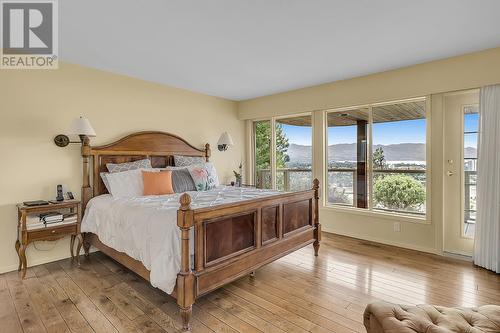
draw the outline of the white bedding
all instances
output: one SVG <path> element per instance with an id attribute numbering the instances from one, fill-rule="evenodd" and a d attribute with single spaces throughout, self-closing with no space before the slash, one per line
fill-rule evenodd
<path id="1" fill-rule="evenodd" d="M 142 262 L 145 267 L 150 271 L 150 281 L 152 285 L 168 293 L 172 292 L 175 286 L 177 274 L 180 270 L 181 251 L 180 238 L 180 232 L 176 220 L 180 194 L 156 196 L 146 196 L 131 198 L 115 198 L 108 194 L 93 198 L 88 203 L 81 227 L 82 232 L 91 232 L 97 235 L 102 243 L 120 252 L 124 252 L 131 257 Z M 192 199 L 191 208 L 199 208 L 240 201 L 279 194 L 279 191 L 224 186 L 220 186 L 213 190 L 196 192 L 188 192 Z M 193 242 L 189 253 L 193 254 Z"/>

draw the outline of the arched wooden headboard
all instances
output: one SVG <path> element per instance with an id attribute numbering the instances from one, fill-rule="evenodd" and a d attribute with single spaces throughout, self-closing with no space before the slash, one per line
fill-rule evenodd
<path id="1" fill-rule="evenodd" d="M 83 209 L 91 198 L 98 195 L 107 193 L 107 189 L 104 185 L 100 176 L 100 172 L 107 172 L 106 163 L 120 163 L 129 162 L 146 158 L 150 159 L 153 167 L 165 167 L 174 165 L 174 155 L 195 156 L 204 157 L 208 163 L 211 151 L 209 144 L 205 144 L 205 149 L 200 149 L 196 148 L 183 139 L 176 135 L 159 131 L 144 131 L 134 133 L 126 136 L 112 143 L 106 145 L 91 147 L 87 138 L 83 143 L 82 147 L 83 167 L 82 202 Z M 92 169 L 90 170 L 89 162 L 92 156 Z M 90 186 L 90 179 L 92 179 L 93 187 Z"/>

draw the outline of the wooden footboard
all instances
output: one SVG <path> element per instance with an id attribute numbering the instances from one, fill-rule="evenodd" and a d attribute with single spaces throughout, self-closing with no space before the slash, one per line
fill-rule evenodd
<path id="1" fill-rule="evenodd" d="M 188 330 L 191 313 L 191 308 L 196 298 L 255 270 L 264 265 L 314 242 L 315 255 L 318 254 L 321 228 L 318 218 L 318 201 L 319 181 L 315 178 L 313 190 L 287 193 L 276 196 L 199 209 L 190 209 L 191 198 L 187 193 L 180 197 L 181 206 L 178 212 L 178 225 L 182 232 L 182 265 L 177 281 L 177 299 L 183 320 L 184 328 Z M 194 270 L 191 269 L 189 246 L 189 228 L 194 228 L 195 251 L 194 256 Z"/>
<path id="2" fill-rule="evenodd" d="M 318 218 L 318 207 L 319 181 L 315 178 L 313 189 L 301 192 L 285 193 L 279 195 L 205 208 L 190 209 L 191 197 L 187 194 L 183 194 L 180 199 L 177 221 L 182 237 L 182 246 L 181 269 L 178 274 L 176 287 L 172 295 L 177 298 L 185 329 L 189 328 L 192 305 L 196 298 L 257 269 L 262 266 L 308 244 L 314 243 L 315 256 L 318 254 L 321 230 Z M 97 147 L 91 147 L 87 137 L 82 136 L 82 207 L 84 211 L 87 204 L 92 197 L 107 193 L 107 189 L 100 176 L 100 172 L 108 172 L 107 164 L 130 162 L 142 159 L 149 159 L 153 167 L 161 168 L 174 165 L 175 156 L 179 155 L 203 158 L 208 162 L 210 155 L 210 147 L 207 143 L 203 149 L 197 149 L 178 136 L 164 132 L 147 131 L 133 133 L 112 143 Z M 84 237 L 84 249 L 87 255 L 92 245 L 149 281 L 150 272 L 138 261 L 101 243 L 96 235 L 87 232 Z M 195 244 L 194 263 L 190 262 L 189 238 L 191 228 L 194 228 L 194 240 Z"/>

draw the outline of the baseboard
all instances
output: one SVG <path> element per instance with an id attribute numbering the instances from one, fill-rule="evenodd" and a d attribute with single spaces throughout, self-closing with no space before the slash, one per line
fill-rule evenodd
<path id="1" fill-rule="evenodd" d="M 451 258 L 469 262 L 473 262 L 473 260 L 472 256 L 465 254 L 455 253 L 447 252 L 443 252 L 443 256 Z"/>
<path id="2" fill-rule="evenodd" d="M 68 254 L 61 256 L 57 256 L 49 259 L 43 260 L 38 259 L 30 260 L 28 257 L 28 267 L 31 267 L 40 265 L 52 262 L 70 258 L 72 256 L 69 254 Z M 0 267 L 0 274 L 6 273 L 14 271 L 17 271 L 18 267 L 18 264 L 14 264 L 12 265 Z M 90 253 L 98 251 L 95 249 L 90 249 Z"/>
<path id="3" fill-rule="evenodd" d="M 437 250 L 437 249 L 418 246 L 410 244 L 395 242 L 383 239 L 361 235 L 353 233 L 348 233 L 340 231 L 335 230 L 330 228 L 325 228 L 322 224 L 322 231 L 330 233 L 354 238 L 364 240 L 397 247 L 413 250 L 421 252 L 429 253 L 438 255 L 442 255 L 441 251 Z"/>

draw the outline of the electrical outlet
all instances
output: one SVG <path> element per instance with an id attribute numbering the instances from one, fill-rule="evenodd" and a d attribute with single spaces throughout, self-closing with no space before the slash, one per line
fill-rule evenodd
<path id="1" fill-rule="evenodd" d="M 401 223 L 399 222 L 394 222 L 393 229 L 394 227 L 394 232 L 401 232 Z"/>

